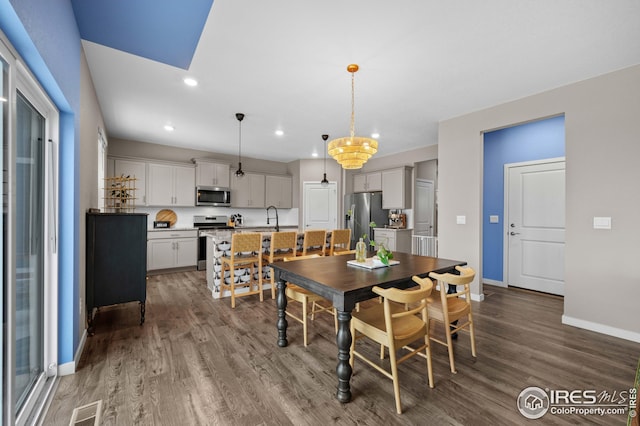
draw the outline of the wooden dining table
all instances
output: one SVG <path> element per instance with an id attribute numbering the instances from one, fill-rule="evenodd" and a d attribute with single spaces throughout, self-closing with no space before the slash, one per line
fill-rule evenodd
<path id="1" fill-rule="evenodd" d="M 394 253 L 394 258 L 399 264 L 372 269 L 352 265 L 347 263 L 351 256 L 328 256 L 301 260 L 294 262 L 278 262 L 270 265 L 274 268 L 277 288 L 277 303 L 278 317 L 277 321 L 278 339 L 277 343 L 280 348 L 288 346 L 286 317 L 287 299 L 284 292 L 288 281 L 330 300 L 337 311 L 338 328 L 336 339 L 338 351 L 336 372 L 338 380 L 336 399 L 344 404 L 351 400 L 350 382 L 352 371 L 349 361 L 352 338 L 349 326 L 356 303 L 377 297 L 371 290 L 376 286 L 387 288 L 391 287 L 406 288 L 416 285 L 411 278 L 415 275 L 425 278 L 431 272 L 443 273 L 453 271 L 457 265 L 467 265 L 464 261 L 413 255 L 405 253 Z"/>

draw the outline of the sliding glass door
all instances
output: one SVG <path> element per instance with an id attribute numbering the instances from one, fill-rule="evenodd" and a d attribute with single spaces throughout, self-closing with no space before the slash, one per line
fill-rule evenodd
<path id="1" fill-rule="evenodd" d="M 57 229 L 56 170 L 57 148 L 52 138 L 57 136 L 58 112 L 24 65 L 20 63 L 0 37 L 0 65 L 3 69 L 0 84 L 0 135 L 2 146 L 3 183 L 2 188 L 2 277 L 3 287 L 1 305 L 3 322 L 2 333 L 3 350 L 1 355 L 3 372 L 1 417 L 0 423 L 21 425 L 34 423 L 42 411 L 44 398 L 51 390 L 57 371 Z"/>
<path id="2" fill-rule="evenodd" d="M 44 277 L 44 188 L 45 118 L 18 92 L 16 107 L 16 127 L 15 198 L 15 310 L 15 382 L 16 410 L 20 410 L 44 369 L 43 313 Z"/>

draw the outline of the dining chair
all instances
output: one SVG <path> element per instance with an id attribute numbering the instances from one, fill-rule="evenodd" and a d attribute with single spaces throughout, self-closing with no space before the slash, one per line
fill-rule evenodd
<path id="1" fill-rule="evenodd" d="M 351 229 L 336 229 L 331 231 L 331 236 L 329 250 L 329 255 L 332 256 L 339 253 L 350 250 L 351 238 Z"/>
<path id="2" fill-rule="evenodd" d="M 308 338 L 307 334 L 309 316 L 313 321 L 316 313 L 328 313 L 333 315 L 334 319 L 334 327 L 337 333 L 337 317 L 334 309 L 330 301 L 310 291 L 298 286 L 294 283 L 288 282 L 286 287 L 285 294 L 289 300 L 301 303 L 302 311 L 302 316 L 297 316 L 288 310 L 285 310 L 285 314 L 297 321 L 303 324 L 303 340 L 305 348 L 308 344 Z M 283 262 L 296 261 L 306 259 L 321 257 L 319 254 L 312 254 L 293 257 L 285 257 Z M 308 308 L 311 302 L 312 308 L 310 313 Z"/>
<path id="3" fill-rule="evenodd" d="M 427 299 L 433 288 L 433 284 L 429 279 L 419 283 L 420 289 L 403 290 L 393 287 L 386 289 L 379 287 L 373 287 L 372 291 L 383 298 L 383 303 L 366 308 L 352 314 L 351 325 L 352 342 L 350 353 L 350 364 L 353 370 L 356 356 L 393 381 L 396 409 L 398 414 L 402 413 L 397 366 L 401 363 L 418 354 L 426 356 L 429 388 L 434 388 L 429 333 L 429 319 L 427 309 Z M 390 361 L 390 372 L 365 356 L 362 352 L 356 351 L 356 340 L 366 337 L 389 349 Z M 396 353 L 402 349 L 410 351 L 399 358 Z M 420 340 L 420 346 L 416 348 L 408 345 Z"/>
<path id="4" fill-rule="evenodd" d="M 306 230 L 304 234 L 302 250 L 302 255 L 317 254 L 321 256 L 324 256 L 326 252 L 326 230 Z"/>
<path id="5" fill-rule="evenodd" d="M 221 277 L 220 281 L 221 291 L 230 290 L 231 294 L 231 307 L 235 308 L 236 298 L 257 294 L 260 294 L 260 301 L 263 302 L 262 255 L 262 237 L 260 233 L 233 233 L 231 241 L 230 254 L 221 257 Z M 248 292 L 236 293 L 238 288 L 247 288 Z M 229 280 L 227 283 L 226 272 L 229 271 Z M 246 274 L 247 270 L 251 271 L 249 275 Z M 241 274 L 237 275 L 238 270 L 241 270 Z"/>
<path id="6" fill-rule="evenodd" d="M 293 231 L 285 231 L 281 232 L 273 232 L 271 235 L 269 251 L 268 253 L 263 253 L 263 260 L 270 264 L 275 262 L 284 260 L 285 256 L 290 258 L 296 256 L 297 240 L 297 232 Z M 274 274 L 273 268 L 270 268 L 271 270 L 270 274 L 271 290 L 272 299 L 275 299 L 276 290 Z"/>
<path id="7" fill-rule="evenodd" d="M 474 325 L 471 304 L 470 286 L 475 276 L 475 271 L 470 267 L 456 266 L 456 270 L 459 271 L 460 275 L 450 273 L 440 274 L 433 272 L 429 274 L 430 278 L 437 280 L 439 289 L 433 291 L 428 301 L 428 309 L 429 319 L 443 322 L 446 341 L 431 336 L 432 340 L 448 347 L 448 352 L 451 372 L 456 373 L 454 357 L 453 340 L 453 335 L 462 329 L 468 328 L 470 337 L 472 357 L 476 357 Z M 456 290 L 448 295 L 447 290 L 449 285 L 463 287 L 460 291 Z M 420 278 L 414 275 L 413 280 L 418 283 L 431 280 L 427 278 Z M 464 317 L 468 318 L 466 322 L 459 323 Z"/>

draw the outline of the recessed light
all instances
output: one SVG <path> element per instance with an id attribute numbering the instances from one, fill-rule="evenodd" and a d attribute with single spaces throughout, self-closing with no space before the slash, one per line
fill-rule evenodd
<path id="1" fill-rule="evenodd" d="M 171 132 L 175 130 L 174 126 L 173 126 L 169 124 L 168 124 L 164 126 L 164 129 L 169 132 Z"/>
<path id="2" fill-rule="evenodd" d="M 278 136 L 283 136 L 284 134 L 283 130 L 276 130 L 275 133 Z"/>
<path id="3" fill-rule="evenodd" d="M 381 136 L 380 135 L 379 133 L 372 133 L 371 136 L 372 138 L 377 139 Z"/>
<path id="4" fill-rule="evenodd" d="M 313 152 L 312 155 L 312 157 L 318 157 L 318 153 L 317 152 Z"/>
<path id="5" fill-rule="evenodd" d="M 184 78 L 184 80 L 183 80 L 185 84 L 191 87 L 194 87 L 198 85 L 198 81 L 193 78 L 187 77 L 188 78 Z"/>

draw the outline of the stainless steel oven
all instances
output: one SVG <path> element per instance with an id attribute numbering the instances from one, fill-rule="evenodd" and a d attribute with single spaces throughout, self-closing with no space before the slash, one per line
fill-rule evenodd
<path id="1" fill-rule="evenodd" d="M 198 256 L 197 269 L 202 270 L 206 269 L 206 260 L 207 256 L 206 247 L 206 236 L 204 231 L 219 229 L 232 229 L 234 228 L 228 225 L 228 216 L 205 216 L 195 215 L 193 222 L 193 226 L 198 229 Z"/>

